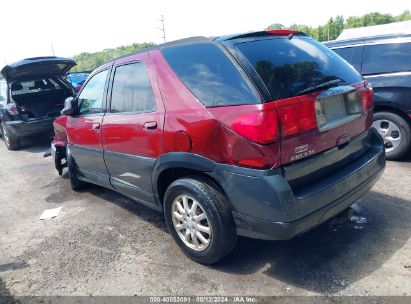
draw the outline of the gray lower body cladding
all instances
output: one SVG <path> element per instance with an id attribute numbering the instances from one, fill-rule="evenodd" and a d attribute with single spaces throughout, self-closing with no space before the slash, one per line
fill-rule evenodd
<path id="1" fill-rule="evenodd" d="M 336 148 L 311 159 L 303 160 L 294 165 L 302 174 L 285 167 L 280 169 L 266 171 L 245 169 L 223 165 L 217 165 L 214 176 L 222 186 L 231 204 L 238 234 L 252 238 L 278 240 L 289 239 L 310 229 L 322 223 L 341 212 L 360 198 L 375 184 L 385 167 L 385 155 L 383 143 L 379 135 L 373 129 L 351 140 L 349 145 L 341 149 Z M 339 168 L 327 168 L 332 170 L 324 170 L 325 164 L 333 164 Z"/>

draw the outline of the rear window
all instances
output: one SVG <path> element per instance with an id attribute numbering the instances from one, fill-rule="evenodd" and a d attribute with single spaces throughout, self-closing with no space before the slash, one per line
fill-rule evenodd
<path id="1" fill-rule="evenodd" d="M 36 80 L 25 81 L 19 82 L 15 82 L 11 85 L 12 95 L 14 96 L 41 92 L 52 91 L 61 89 L 61 87 L 55 80 L 51 79 L 38 79 Z"/>
<path id="2" fill-rule="evenodd" d="M 343 84 L 356 83 L 362 81 L 362 77 L 348 64 L 327 47 L 316 41 L 307 37 L 302 38 L 296 37 L 289 39 L 286 37 L 278 37 L 274 38 L 249 41 L 235 44 L 237 49 L 243 54 L 254 68 L 270 92 L 272 100 L 284 99 L 298 95 L 303 90 L 316 85 L 336 79 L 341 79 Z"/>
<path id="3" fill-rule="evenodd" d="M 235 65 L 219 47 L 210 43 L 202 43 L 169 47 L 162 49 L 162 53 L 174 71 L 193 94 L 204 106 L 209 107 L 260 103 L 259 99 L 251 86 Z"/>
<path id="4" fill-rule="evenodd" d="M 407 43 L 398 43 L 375 45 L 366 45 L 364 51 L 363 63 L 362 70 L 364 74 L 371 74 L 386 73 L 402 71 L 411 71 L 411 42 Z"/>

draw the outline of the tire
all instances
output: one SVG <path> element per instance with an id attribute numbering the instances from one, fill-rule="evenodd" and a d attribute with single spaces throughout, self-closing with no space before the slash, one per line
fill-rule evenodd
<path id="1" fill-rule="evenodd" d="M 377 129 L 378 133 L 383 137 L 386 149 L 386 158 L 389 160 L 396 160 L 404 156 L 410 148 L 411 144 L 411 136 L 410 123 L 400 116 L 396 114 L 389 112 L 376 112 L 374 115 L 374 122 L 373 126 Z"/>
<path id="2" fill-rule="evenodd" d="M 20 138 L 11 135 L 4 123 L 2 121 L 1 125 L 1 129 L 2 137 L 8 150 L 14 151 L 20 148 L 21 144 Z"/>
<path id="3" fill-rule="evenodd" d="M 87 185 L 87 183 L 79 179 L 78 174 L 77 166 L 68 148 L 67 147 L 66 154 L 66 159 L 68 168 L 69 176 L 70 183 L 72 190 L 77 191 L 84 189 Z"/>
<path id="4" fill-rule="evenodd" d="M 227 255 L 234 249 L 237 240 L 236 229 L 230 208 L 227 200 L 223 194 L 211 183 L 206 179 L 198 177 L 190 177 L 176 180 L 167 189 L 164 200 L 164 214 L 168 228 L 174 239 L 179 246 L 186 255 L 193 260 L 203 264 L 212 264 L 217 262 Z M 192 208 L 196 201 L 198 205 L 194 211 L 186 211 Z M 179 215 L 180 219 L 173 215 L 176 211 Z M 179 202 L 184 211 L 177 206 L 177 202 Z M 187 208 L 184 207 L 184 201 L 186 198 Z M 188 240 L 184 241 L 186 233 L 188 236 Z M 204 232 L 207 227 L 210 232 L 208 233 Z M 178 231 L 176 226 L 181 226 Z M 205 219 L 199 220 L 204 217 L 203 212 L 205 215 Z M 208 240 L 208 243 L 201 241 Z M 202 239 L 198 233 L 204 237 Z M 198 223 L 194 218 L 197 218 Z"/>

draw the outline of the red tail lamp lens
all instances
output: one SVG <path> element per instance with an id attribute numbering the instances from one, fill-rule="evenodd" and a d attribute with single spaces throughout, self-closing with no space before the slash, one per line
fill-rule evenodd
<path id="1" fill-rule="evenodd" d="M 317 121 L 315 113 L 315 99 L 311 98 L 296 98 L 293 100 L 288 100 L 287 105 L 279 106 L 279 116 L 281 124 L 281 136 L 286 137 L 293 135 L 313 129 L 317 128 Z"/>
<path id="2" fill-rule="evenodd" d="M 279 125 L 278 116 L 275 107 L 271 106 L 266 106 L 262 110 L 241 115 L 232 123 L 232 128 L 239 134 L 249 140 L 262 144 L 268 144 L 279 140 Z"/>
<path id="3" fill-rule="evenodd" d="M 16 104 L 12 103 L 9 103 L 7 106 L 7 111 L 8 111 L 10 115 L 18 115 L 18 112 Z"/>
<path id="4" fill-rule="evenodd" d="M 373 91 L 371 85 L 367 82 L 365 82 L 365 86 L 361 89 L 361 97 L 364 111 L 365 110 L 367 110 L 373 108 L 374 103 L 373 102 Z"/>

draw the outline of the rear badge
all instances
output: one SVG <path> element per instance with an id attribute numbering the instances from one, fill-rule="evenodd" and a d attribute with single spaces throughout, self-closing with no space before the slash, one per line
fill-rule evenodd
<path id="1" fill-rule="evenodd" d="M 295 161 L 309 156 L 315 153 L 314 149 L 310 149 L 308 144 L 306 144 L 304 145 L 298 146 L 294 148 L 294 152 L 296 155 L 291 156 L 291 161 Z"/>

